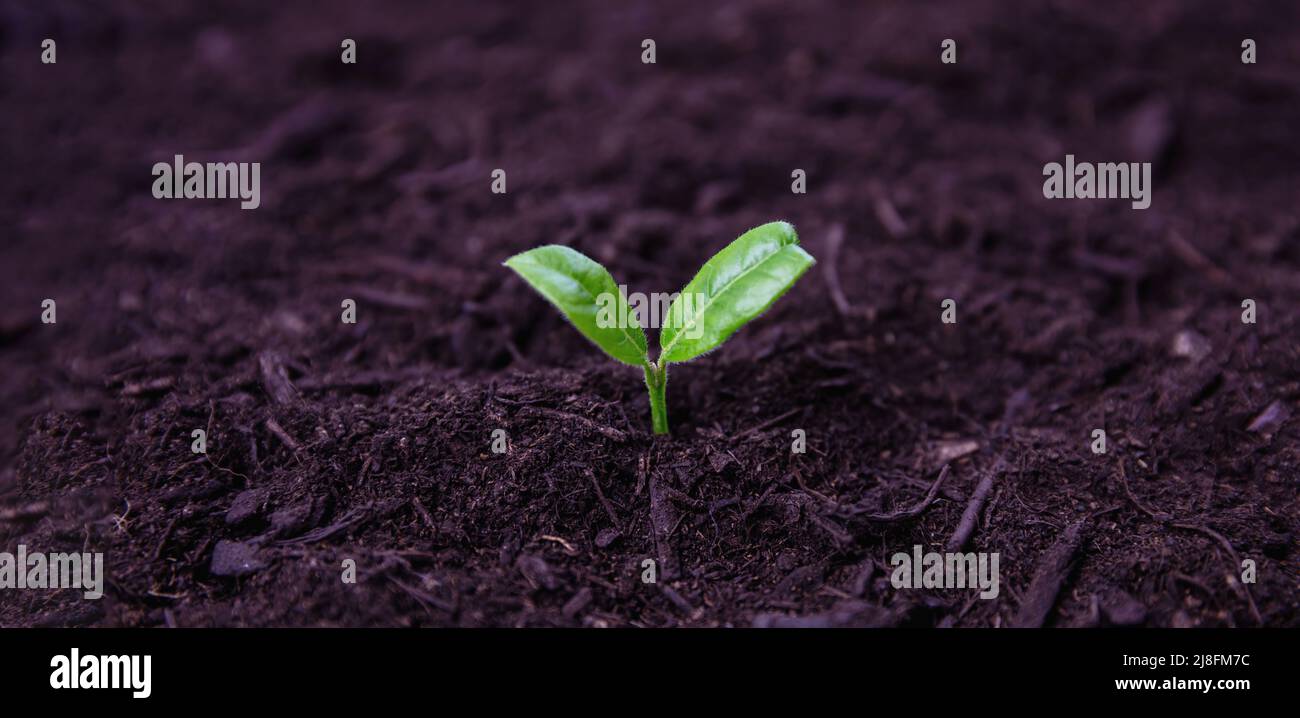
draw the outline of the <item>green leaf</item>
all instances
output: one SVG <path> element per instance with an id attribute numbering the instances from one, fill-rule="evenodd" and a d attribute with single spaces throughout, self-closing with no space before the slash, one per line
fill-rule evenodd
<path id="1" fill-rule="evenodd" d="M 660 364 L 688 361 L 719 346 L 739 328 L 762 313 L 794 284 L 816 261 L 798 245 L 798 238 L 793 226 L 785 222 L 772 222 L 749 230 L 719 252 L 706 263 L 673 303 L 660 336 Z"/>
<path id="2" fill-rule="evenodd" d="M 576 250 L 560 245 L 545 245 L 508 258 L 505 264 L 516 272 L 553 305 L 584 335 L 614 359 L 636 366 L 644 366 L 647 362 L 647 339 L 628 306 L 626 298 L 607 270 L 599 264 Z"/>

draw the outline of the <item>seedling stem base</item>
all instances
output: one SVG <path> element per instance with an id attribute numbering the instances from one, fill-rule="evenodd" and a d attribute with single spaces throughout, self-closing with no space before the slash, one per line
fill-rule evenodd
<path id="1" fill-rule="evenodd" d="M 667 416 L 665 395 L 667 378 L 667 367 L 666 363 L 661 366 L 657 364 L 647 362 L 644 368 L 646 385 L 649 391 L 650 405 L 652 416 L 653 433 L 657 435 L 668 434 L 669 428 Z"/>

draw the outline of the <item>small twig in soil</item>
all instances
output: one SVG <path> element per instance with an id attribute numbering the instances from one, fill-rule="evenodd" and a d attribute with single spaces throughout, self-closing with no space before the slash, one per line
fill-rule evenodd
<path id="1" fill-rule="evenodd" d="M 1089 518 L 1085 518 L 1066 528 L 1051 547 L 1040 558 L 1034 576 L 1016 615 L 1011 622 L 1012 627 L 1031 628 L 1041 627 L 1054 606 L 1062 585 L 1069 574 L 1073 559 L 1082 541 Z"/>
<path id="2" fill-rule="evenodd" d="M 428 305 L 428 299 L 422 296 L 400 292 L 391 292 L 364 286 L 355 286 L 351 288 L 352 293 L 369 303 L 389 309 L 414 311 L 426 309 Z"/>
<path id="3" fill-rule="evenodd" d="M 839 547 L 846 547 L 852 545 L 854 541 L 853 536 L 832 520 L 817 513 L 809 513 L 808 518 L 812 523 L 826 532 Z"/>
<path id="4" fill-rule="evenodd" d="M 826 504 L 835 505 L 836 503 L 833 499 L 807 486 L 803 478 L 802 473 L 796 469 L 793 473 L 795 477 L 796 483 L 800 490 Z"/>
<path id="5" fill-rule="evenodd" d="M 311 543 L 317 542 L 360 524 L 374 516 L 386 514 L 395 507 L 391 505 L 380 507 L 378 511 L 372 513 L 373 502 L 356 508 L 346 514 L 338 521 L 331 525 L 314 529 L 298 537 L 276 542 L 280 546 Z"/>
<path id="6" fill-rule="evenodd" d="M 653 541 L 655 546 L 656 554 L 663 565 L 661 572 L 662 578 L 672 578 L 675 574 L 676 563 L 670 539 L 672 529 L 670 527 L 674 519 L 674 512 L 662 489 L 660 480 L 652 474 L 649 478 L 650 520 Z"/>
<path id="7" fill-rule="evenodd" d="M 634 495 L 639 497 L 646 486 L 649 467 L 650 455 L 649 449 L 647 449 L 638 460 L 638 479 L 634 491 Z"/>
<path id="8" fill-rule="evenodd" d="M 767 489 L 747 508 L 744 511 L 739 518 L 738 523 L 743 526 L 756 510 L 761 507 L 770 495 L 778 486 L 777 482 L 773 481 L 769 485 Z"/>
<path id="9" fill-rule="evenodd" d="M 724 508 L 739 504 L 741 501 L 741 496 L 735 496 L 724 499 L 716 500 L 709 503 L 708 508 L 710 515 Z"/>
<path id="10" fill-rule="evenodd" d="M 1222 288 L 1231 287 L 1237 285 L 1230 275 L 1210 260 L 1176 230 L 1171 230 L 1164 235 L 1166 241 L 1177 256 L 1192 268 L 1202 273 L 1212 282 Z"/>
<path id="11" fill-rule="evenodd" d="M 683 504 L 696 511 L 703 511 L 707 509 L 706 505 L 703 501 L 696 499 L 677 489 L 668 485 L 661 485 L 660 489 L 666 493 L 671 500 Z"/>
<path id="12" fill-rule="evenodd" d="M 999 458 L 993 467 L 984 474 L 969 500 L 958 525 L 946 545 L 946 551 L 955 552 L 962 548 L 969 539 L 974 530 L 983 505 L 1004 465 L 1003 459 Z"/>
<path id="13" fill-rule="evenodd" d="M 208 405 L 209 411 L 205 428 L 205 436 L 209 437 L 213 437 L 213 424 L 215 417 L 215 401 L 209 400 Z"/>
<path id="14" fill-rule="evenodd" d="M 1198 589 L 1209 598 L 1214 599 L 1215 595 L 1213 591 L 1201 581 L 1191 576 L 1177 571 L 1174 571 L 1169 574 L 1172 579 Z"/>
<path id="15" fill-rule="evenodd" d="M 206 554 L 213 541 L 213 537 L 209 536 L 204 539 L 194 551 L 185 556 L 186 566 L 192 566 L 198 562 L 199 558 Z"/>
<path id="16" fill-rule="evenodd" d="M 228 468 L 218 463 L 209 455 L 205 453 L 200 459 L 196 459 L 194 463 L 198 463 L 206 460 L 207 463 L 219 470 L 244 480 L 246 485 L 250 482 L 250 478 L 241 473 Z M 186 467 L 183 466 L 172 474 L 174 475 L 182 469 Z"/>
<path id="17" fill-rule="evenodd" d="M 626 439 L 626 435 L 623 431 L 597 423 L 583 416 L 559 410 L 542 407 L 528 406 L 522 408 L 520 413 L 539 413 L 552 418 L 563 419 L 574 421 L 596 431 L 607 438 L 617 441 L 622 441 Z"/>
<path id="18" fill-rule="evenodd" d="M 852 308 L 843 291 L 840 283 L 838 271 L 838 256 L 846 233 L 842 224 L 836 223 L 831 228 L 828 234 L 826 260 L 823 264 L 823 271 L 830 295 L 837 312 L 842 318 L 851 315 Z"/>
<path id="19" fill-rule="evenodd" d="M 440 532 L 432 517 L 418 496 L 412 497 L 411 502 L 417 514 L 429 529 L 436 535 Z"/>
<path id="20" fill-rule="evenodd" d="M 967 497 L 954 487 L 945 485 L 940 490 L 938 496 L 963 505 L 967 501 Z M 927 482 L 923 479 L 919 477 L 905 476 L 900 477 L 904 482 L 919 488 L 928 488 Z"/>
<path id="21" fill-rule="evenodd" d="M 267 418 L 264 423 L 265 427 L 274 435 L 278 438 L 292 451 L 296 454 L 300 449 L 300 444 L 273 418 Z"/>
<path id="22" fill-rule="evenodd" d="M 873 200 L 873 207 L 877 219 L 885 230 L 895 239 L 901 239 L 907 232 L 907 226 L 883 188 L 877 183 L 873 183 L 869 190 Z"/>
<path id="23" fill-rule="evenodd" d="M 439 598 L 429 593 L 403 583 L 392 576 L 388 576 L 389 581 L 419 603 L 428 611 L 430 607 L 436 608 L 448 613 L 455 614 L 455 605 L 452 603 Z"/>
<path id="24" fill-rule="evenodd" d="M 767 420 L 735 436 L 733 441 L 740 441 L 750 436 L 761 432 L 801 411 L 801 407 L 787 411 L 787 412 Z"/>
<path id="25" fill-rule="evenodd" d="M 121 514 L 114 514 L 110 515 L 109 519 L 113 524 L 114 530 L 130 536 L 129 530 L 133 520 L 128 518 L 131 511 L 131 506 L 129 500 L 125 500 L 125 511 Z"/>
<path id="26" fill-rule="evenodd" d="M 84 464 L 71 474 L 68 481 L 71 481 L 77 479 L 87 470 L 95 466 L 103 465 L 111 460 L 106 456 Z"/>
<path id="27" fill-rule="evenodd" d="M 158 542 L 153 554 L 153 559 L 155 562 L 160 560 L 163 551 L 171 535 L 174 528 L 181 515 L 175 515 L 166 526 L 162 535 Z"/>
<path id="28" fill-rule="evenodd" d="M 299 401 L 299 395 L 293 385 L 288 378 L 283 359 L 279 354 L 271 351 L 263 351 L 258 358 L 258 362 L 261 381 L 263 388 L 276 406 L 293 406 Z"/>
<path id="29" fill-rule="evenodd" d="M 661 592 L 680 610 L 684 613 L 689 615 L 693 614 L 695 610 L 694 606 L 683 597 L 672 587 L 665 584 L 660 584 Z"/>
<path id="30" fill-rule="evenodd" d="M 161 377 L 140 382 L 129 382 L 125 384 L 120 392 L 122 396 L 134 397 L 163 392 L 172 387 L 174 383 L 174 377 Z"/>
<path id="31" fill-rule="evenodd" d="M 851 593 L 853 597 L 860 598 L 865 595 L 869 583 L 874 574 L 875 568 L 875 562 L 868 557 L 864 562 L 859 572 L 854 581 Z"/>
<path id="32" fill-rule="evenodd" d="M 1117 460 L 1118 471 L 1122 487 L 1129 501 L 1137 508 L 1145 514 L 1161 523 L 1167 522 L 1171 517 L 1165 513 L 1158 514 L 1139 501 L 1132 491 L 1128 483 L 1125 468 L 1122 460 Z"/>
<path id="33" fill-rule="evenodd" d="M 576 556 L 579 552 L 570 542 L 562 537 L 553 535 L 542 535 L 538 537 L 541 540 L 557 543 L 563 547 L 565 553 L 571 556 Z"/>
<path id="34" fill-rule="evenodd" d="M 561 610 L 562 614 L 567 618 L 572 619 L 580 613 L 589 605 L 593 597 L 593 593 L 590 587 L 582 587 L 564 604 Z"/>
<path id="35" fill-rule="evenodd" d="M 920 515 L 933 503 L 950 471 L 950 465 L 945 464 L 940 472 L 938 477 L 927 492 L 925 498 L 911 508 L 886 514 L 858 514 L 854 516 L 871 523 L 890 523 L 912 519 Z"/>
<path id="36" fill-rule="evenodd" d="M 27 521 L 42 517 L 48 513 L 50 508 L 48 502 L 41 501 L 13 508 L 0 509 L 0 521 L 9 522 Z"/>
<path id="37" fill-rule="evenodd" d="M 1140 502 L 1133 493 L 1128 483 L 1123 460 L 1116 460 L 1122 487 L 1127 497 L 1134 506 L 1154 520 L 1166 526 L 1199 533 L 1217 542 L 1231 559 L 1235 568 L 1241 565 L 1240 557 L 1229 540 L 1221 534 L 1207 526 L 1176 522 L 1170 514 L 1154 511 Z M 1249 588 L 1238 582 L 1233 584 L 1240 587 L 1246 599 L 1253 618 L 1259 626 L 1264 624 Z"/>
<path id="38" fill-rule="evenodd" d="M 588 468 L 586 471 L 587 475 L 593 486 L 599 502 L 602 506 L 615 528 L 622 532 L 622 524 L 609 501 L 605 496 L 601 488 L 598 480 L 593 471 Z"/>

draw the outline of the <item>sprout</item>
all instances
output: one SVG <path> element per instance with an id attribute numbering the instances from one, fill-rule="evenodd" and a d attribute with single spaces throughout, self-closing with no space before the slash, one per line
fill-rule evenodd
<path id="1" fill-rule="evenodd" d="M 628 310 L 627 299 L 606 268 L 576 250 L 561 245 L 547 245 L 518 254 L 505 262 L 568 319 L 584 335 L 607 354 L 620 362 L 643 368 L 649 394 L 654 434 L 667 434 L 666 385 L 668 364 L 688 361 L 720 346 L 738 329 L 765 311 L 814 264 L 815 259 L 801 248 L 793 226 L 785 222 L 772 222 L 749 230 L 712 257 L 671 303 L 660 337 L 660 350 L 656 361 L 649 359 L 647 338 L 634 313 Z M 616 298 L 617 306 L 610 311 L 610 297 Z"/>

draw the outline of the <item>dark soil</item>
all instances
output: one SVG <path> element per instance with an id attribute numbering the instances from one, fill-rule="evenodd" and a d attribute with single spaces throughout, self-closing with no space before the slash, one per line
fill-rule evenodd
<path id="1" fill-rule="evenodd" d="M 855 625 L 1239 626 L 1300 624 L 1297 590 L 1300 238 L 1296 170 L 1300 165 L 1300 5 L 1170 1 L 1131 3 L 604 2 L 373 4 L 352 2 L 99 5 L 72 2 L 0 3 L 0 230 L 0 549 L 106 551 L 109 585 L 101 602 L 72 591 L 0 591 L 0 624 L 129 626 L 428 625 L 492 626 Z M 769 312 L 713 354 L 673 370 L 668 388 L 672 438 L 653 439 L 641 373 L 605 359 L 504 267 L 506 256 L 548 242 L 566 243 L 602 261 L 636 292 L 676 291 L 708 256 L 747 228 L 779 217 L 792 221 L 819 265 Z M 179 152 L 199 161 L 262 161 L 262 208 L 243 212 L 235 202 L 153 200 L 150 166 Z M 1070 152 L 1083 160 L 1156 162 L 1153 205 L 1042 199 L 1042 166 Z M 952 544 L 1001 554 L 1001 595 L 980 601 L 973 590 L 894 590 L 890 555 Z M 41 38 L 58 38 L 58 65 L 38 64 Z M 341 37 L 357 39 L 359 64 L 339 63 Z M 940 41 L 958 39 L 958 65 L 939 63 Z M 1258 41 L 1259 64 L 1239 62 L 1243 37 Z M 808 194 L 790 193 L 792 169 L 807 170 Z M 946 462 L 951 471 L 932 503 L 921 503 Z M 508 171 L 508 194 L 488 191 L 496 167 Z M 39 321 L 45 297 L 57 299 L 57 325 Z M 340 322 L 342 299 L 358 301 L 358 323 Z M 658 64 L 640 62 L 645 37 L 657 39 Z M 659 560 L 658 584 L 641 582 L 644 559 Z M 940 323 L 943 299 L 957 300 L 958 323 Z M 968 540 L 952 542 L 975 493 Z M 509 433 L 509 453 L 491 453 L 495 428 Z M 190 452 L 196 428 L 210 437 L 207 456 Z M 1257 301 L 1258 323 L 1242 324 L 1244 298 Z M 1257 563 L 1258 583 L 1240 583 L 1244 559 Z M 1107 453 L 1091 452 L 1093 429 L 1107 431 Z M 791 453 L 793 430 L 806 431 L 808 453 Z M 356 560 L 357 583 L 340 581 L 343 560 Z"/>

